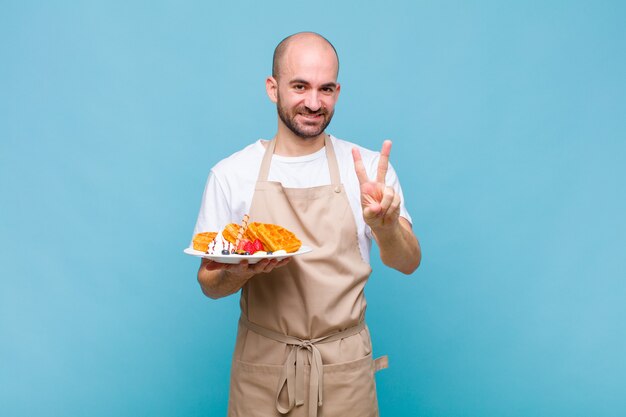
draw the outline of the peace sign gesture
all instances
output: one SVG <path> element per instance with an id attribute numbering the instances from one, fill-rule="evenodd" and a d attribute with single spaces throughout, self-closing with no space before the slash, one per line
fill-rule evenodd
<path id="1" fill-rule="evenodd" d="M 385 179 L 388 169 L 390 152 L 392 144 L 391 140 L 385 140 L 382 145 L 377 169 L 376 180 L 371 180 L 368 176 L 362 160 L 360 152 L 357 148 L 352 148 L 352 153 L 357 177 L 360 184 L 361 202 L 364 220 L 373 230 L 395 226 L 399 218 L 400 204 L 400 197 L 393 188 L 385 184 Z"/>

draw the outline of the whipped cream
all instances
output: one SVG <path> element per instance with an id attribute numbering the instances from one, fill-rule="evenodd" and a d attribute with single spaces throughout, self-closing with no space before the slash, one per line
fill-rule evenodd
<path id="1" fill-rule="evenodd" d="M 230 254 L 234 250 L 234 246 L 223 237 L 221 232 L 219 232 L 212 242 L 208 245 L 207 254 L 214 255 L 221 255 L 223 250 L 227 250 Z"/>

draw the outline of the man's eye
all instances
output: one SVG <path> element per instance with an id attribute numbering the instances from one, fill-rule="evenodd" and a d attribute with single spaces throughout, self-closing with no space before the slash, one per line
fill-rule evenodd
<path id="1" fill-rule="evenodd" d="M 323 92 L 327 93 L 331 93 L 335 90 L 331 87 L 326 87 L 322 89 Z"/>
<path id="2" fill-rule="evenodd" d="M 304 90 L 304 86 L 302 85 L 297 84 L 292 87 L 296 90 Z"/>

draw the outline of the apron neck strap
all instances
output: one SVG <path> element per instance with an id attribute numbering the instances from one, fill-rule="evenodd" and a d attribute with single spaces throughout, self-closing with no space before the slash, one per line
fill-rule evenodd
<path id="1" fill-rule="evenodd" d="M 331 182 L 332 185 L 340 185 L 340 178 L 338 164 L 332 143 L 329 135 L 325 135 L 325 147 Z M 258 177 L 258 181 L 267 181 L 272 157 L 274 153 L 276 142 L 276 137 L 269 142 L 269 143 L 265 151 Z"/>

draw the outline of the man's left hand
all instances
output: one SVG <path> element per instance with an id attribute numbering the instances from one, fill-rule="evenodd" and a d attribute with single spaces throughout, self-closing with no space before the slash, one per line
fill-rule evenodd
<path id="1" fill-rule="evenodd" d="M 388 169 L 390 152 L 392 144 L 391 140 L 385 140 L 382 145 L 377 169 L 376 180 L 371 180 L 368 176 L 358 149 L 353 147 L 352 152 L 356 174 L 360 184 L 361 202 L 365 222 L 374 230 L 382 229 L 392 227 L 396 225 L 398 221 L 400 209 L 400 197 L 393 188 L 385 184 L 385 179 Z"/>

